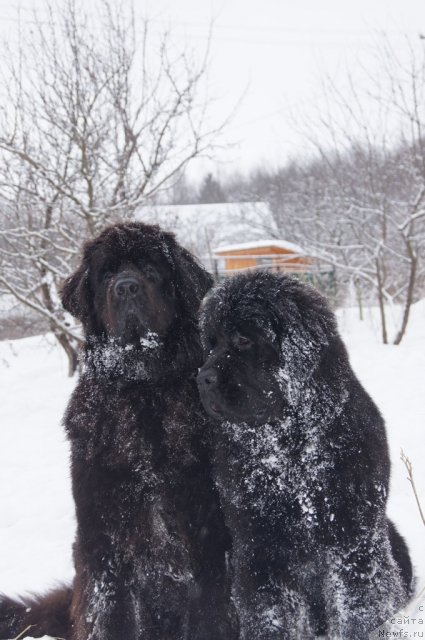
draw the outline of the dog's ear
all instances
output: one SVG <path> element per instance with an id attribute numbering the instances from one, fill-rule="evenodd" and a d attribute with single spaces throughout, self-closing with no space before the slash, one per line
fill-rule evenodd
<path id="1" fill-rule="evenodd" d="M 195 257 L 188 251 L 176 243 L 173 238 L 171 250 L 175 269 L 175 283 L 176 291 L 190 313 L 196 314 L 205 295 L 213 285 L 213 278 L 199 263 Z"/>
<path id="2" fill-rule="evenodd" d="M 64 309 L 80 321 L 84 322 L 89 314 L 89 293 L 88 268 L 84 260 L 76 271 L 66 279 L 61 289 L 61 299 Z"/>
<path id="3" fill-rule="evenodd" d="M 318 347 L 326 347 L 337 333 L 335 317 L 324 296 L 311 286 L 301 282 L 294 278 L 286 277 L 282 282 L 276 294 L 271 300 L 271 305 L 274 310 L 274 314 L 281 327 L 287 328 L 299 334 L 303 332 L 307 342 Z"/>
<path id="4" fill-rule="evenodd" d="M 335 318 L 324 297 L 315 289 L 292 278 L 284 278 L 275 294 L 273 303 L 276 319 L 280 325 L 282 361 L 287 374 L 291 380 L 298 381 L 300 389 L 319 369 L 330 344 L 337 335 L 337 331 Z"/>

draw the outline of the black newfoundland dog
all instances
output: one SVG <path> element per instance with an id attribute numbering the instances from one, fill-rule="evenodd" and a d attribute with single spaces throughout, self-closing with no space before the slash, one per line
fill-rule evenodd
<path id="1" fill-rule="evenodd" d="M 122 223 L 109 228 L 85 246 L 81 264 L 64 285 L 62 296 L 64 308 L 83 323 L 86 339 L 83 370 L 66 412 L 65 425 L 72 452 L 72 478 L 78 528 L 74 551 L 76 576 L 72 591 L 61 590 L 41 600 L 27 601 L 24 606 L 5 599 L 0 607 L 0 637 L 7 638 L 22 632 L 28 624 L 37 624 L 27 632 L 36 637 L 48 633 L 78 640 L 226 640 L 237 638 L 231 606 L 225 556 L 231 545 L 212 477 L 206 419 L 199 401 L 195 376 L 202 357 L 196 317 L 200 302 L 211 284 L 211 278 L 173 238 L 158 227 L 135 223 Z"/>
<path id="2" fill-rule="evenodd" d="M 204 303 L 201 321 L 202 335 L 208 357 L 197 378 L 204 407 L 217 421 L 214 431 L 216 477 L 233 542 L 233 590 L 244 640 L 305 640 L 325 631 L 329 640 L 367 640 L 368 634 L 406 603 L 411 590 L 412 570 L 406 545 L 385 513 L 388 490 L 390 465 L 383 417 L 352 372 L 333 314 L 321 294 L 293 278 L 266 273 L 237 276 L 216 289 Z"/>

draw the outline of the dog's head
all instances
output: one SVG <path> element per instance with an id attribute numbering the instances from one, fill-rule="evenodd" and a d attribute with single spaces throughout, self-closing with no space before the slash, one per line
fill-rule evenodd
<path id="1" fill-rule="evenodd" d="M 115 224 L 106 229 L 96 238 L 86 243 L 80 264 L 74 273 L 65 281 L 62 291 L 62 302 L 65 309 L 82 322 L 88 342 L 112 342 L 122 348 L 139 347 L 142 343 L 152 346 L 151 336 L 162 342 L 171 341 L 170 334 L 174 332 L 175 339 L 184 332 L 184 327 L 194 326 L 199 304 L 212 282 L 211 277 L 197 262 L 193 256 L 178 244 L 172 234 L 162 231 L 158 226 L 132 222 Z"/>
<path id="2" fill-rule="evenodd" d="M 323 297 L 315 290 L 290 277 L 261 272 L 251 274 L 236 276 L 214 290 L 204 303 L 201 314 L 201 333 L 206 359 L 198 375 L 198 384 L 202 401 L 207 412 L 217 419 L 256 424 L 282 418 L 302 401 L 308 382 L 320 366 L 328 345 L 338 336 L 334 316 Z"/>

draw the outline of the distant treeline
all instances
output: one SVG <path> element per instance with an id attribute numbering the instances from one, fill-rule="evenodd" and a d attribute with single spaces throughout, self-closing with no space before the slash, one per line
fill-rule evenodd
<path id="1" fill-rule="evenodd" d="M 322 150 L 315 158 L 304 161 L 291 161 L 277 170 L 258 169 L 245 176 L 239 174 L 229 175 L 221 179 L 209 173 L 199 185 L 192 182 L 184 175 L 170 193 L 170 203 L 179 204 L 267 201 L 272 214 L 274 237 L 278 228 L 281 238 L 294 242 L 312 251 L 322 263 L 332 265 L 337 275 L 339 296 L 346 299 L 350 295 L 355 298 L 361 309 L 363 304 L 376 304 L 381 308 L 382 340 L 400 342 L 405 332 L 411 304 L 425 296 L 425 157 L 422 153 L 424 141 L 420 140 L 417 144 L 400 143 L 390 150 L 358 143 L 339 153 L 335 150 Z M 396 336 L 388 336 L 387 318 L 388 306 L 395 304 L 403 308 Z"/>

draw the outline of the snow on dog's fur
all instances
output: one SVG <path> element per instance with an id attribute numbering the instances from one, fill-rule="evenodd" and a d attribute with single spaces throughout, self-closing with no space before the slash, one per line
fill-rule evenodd
<path id="1" fill-rule="evenodd" d="M 239 275 L 215 289 L 203 304 L 201 321 L 202 337 L 208 356 L 197 378 L 202 400 L 207 412 L 217 420 L 213 433 L 215 474 L 233 541 L 233 590 L 244 640 L 307 639 L 325 631 L 329 640 L 367 638 L 369 633 L 406 603 L 411 589 L 412 569 L 406 545 L 385 513 L 390 469 L 385 427 L 380 413 L 352 371 L 344 345 L 338 335 L 335 318 L 321 294 L 291 277 L 267 273 Z"/>

